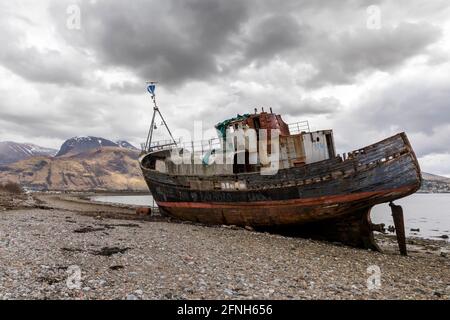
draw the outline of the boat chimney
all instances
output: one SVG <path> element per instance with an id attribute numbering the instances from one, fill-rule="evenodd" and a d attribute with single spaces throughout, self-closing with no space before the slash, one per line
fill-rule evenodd
<path id="1" fill-rule="evenodd" d="M 273 112 L 272 111 L 272 107 L 270 107 L 270 111 L 271 115 Z"/>
<path id="2" fill-rule="evenodd" d="M 262 112 L 264 112 L 264 107 L 262 107 Z"/>
<path id="3" fill-rule="evenodd" d="M 257 108 L 254 108 L 254 113 L 257 114 Z"/>

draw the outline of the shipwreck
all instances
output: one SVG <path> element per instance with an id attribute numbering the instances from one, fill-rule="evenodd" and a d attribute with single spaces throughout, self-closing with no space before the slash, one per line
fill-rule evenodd
<path id="1" fill-rule="evenodd" d="M 400 252 L 406 256 L 406 247 L 402 208 L 392 202 L 417 191 L 421 184 L 421 172 L 416 156 L 405 133 L 400 133 L 365 147 L 340 155 L 336 153 L 332 130 L 311 131 L 307 121 L 286 124 L 281 116 L 269 110 L 255 110 L 251 114 L 239 115 L 216 125 L 219 138 L 189 143 L 174 139 L 156 103 L 153 82 L 148 87 L 154 103 L 154 111 L 149 134 L 140 159 L 140 166 L 151 193 L 161 213 L 174 218 L 212 225 L 233 225 L 268 231 L 298 235 L 311 238 L 343 243 L 347 245 L 381 251 L 374 238 L 374 231 L 384 232 L 384 226 L 371 223 L 370 214 L 372 206 L 390 202 Z M 168 141 L 152 141 L 156 115 L 160 116 L 171 137 Z"/>

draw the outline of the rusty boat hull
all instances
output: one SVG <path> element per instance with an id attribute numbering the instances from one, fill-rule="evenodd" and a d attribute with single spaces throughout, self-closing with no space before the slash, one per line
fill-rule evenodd
<path id="1" fill-rule="evenodd" d="M 392 201 L 409 195 L 417 191 L 421 184 L 421 173 L 417 159 L 405 133 L 400 133 L 389 138 L 350 153 L 344 158 L 339 156 L 293 168 L 281 169 L 274 175 L 262 175 L 258 173 L 245 173 L 229 175 L 195 176 L 179 176 L 162 173 L 148 167 L 154 153 L 149 153 L 141 158 L 141 167 L 147 184 L 161 212 L 174 218 L 212 225 L 227 225 L 250 226 L 254 229 L 301 235 L 314 238 L 340 242 L 353 246 L 380 250 L 373 239 L 373 231 L 380 227 L 371 223 L 370 210 L 375 205 Z M 210 186 L 217 185 L 217 181 L 245 181 L 246 190 L 218 190 Z"/>

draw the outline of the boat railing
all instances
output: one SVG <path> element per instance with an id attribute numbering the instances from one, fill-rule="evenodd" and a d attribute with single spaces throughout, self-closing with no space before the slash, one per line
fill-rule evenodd
<path id="1" fill-rule="evenodd" d="M 141 143 L 141 150 L 147 152 L 151 152 L 159 150 L 173 149 L 174 148 L 180 143 L 181 143 L 181 138 L 175 140 L 161 140 L 155 141 L 151 143 L 147 150 L 145 149 L 146 147 L 145 143 Z"/>
<path id="2" fill-rule="evenodd" d="M 191 152 L 197 153 L 201 153 L 202 154 L 206 152 L 219 149 L 222 147 L 222 143 L 221 139 L 217 138 L 212 138 L 212 139 L 193 141 L 186 142 L 182 143 L 179 147 L 180 147 Z"/>
<path id="3" fill-rule="evenodd" d="M 204 154 L 209 151 L 221 149 L 223 143 L 220 138 L 214 138 L 205 140 L 189 141 L 184 142 L 182 136 L 177 139 L 173 140 L 161 140 L 152 142 L 147 150 L 145 150 L 145 144 L 141 144 L 142 151 L 151 152 L 163 150 L 170 150 L 176 148 L 187 150 L 192 153 L 199 154 Z M 297 134 L 303 132 L 310 132 L 310 127 L 308 121 L 301 121 L 297 122 L 288 124 L 289 130 L 291 134 Z"/>
<path id="4" fill-rule="evenodd" d="M 148 150 L 145 150 L 145 145 L 143 142 L 141 145 L 142 151 L 151 152 L 163 150 L 169 150 L 177 148 L 186 150 L 192 153 L 203 154 L 213 150 L 217 150 L 222 148 L 222 144 L 221 139 L 215 138 L 204 140 L 193 141 L 183 142 L 183 137 L 174 140 L 161 140 L 152 142 Z"/>
<path id="5" fill-rule="evenodd" d="M 301 121 L 293 123 L 288 124 L 289 130 L 291 134 L 297 134 L 303 132 L 310 132 L 310 128 L 309 123 L 306 119 L 305 121 Z"/>

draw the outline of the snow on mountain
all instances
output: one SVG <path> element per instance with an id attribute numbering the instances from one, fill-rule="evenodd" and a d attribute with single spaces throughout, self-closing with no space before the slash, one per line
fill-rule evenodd
<path id="1" fill-rule="evenodd" d="M 92 149 L 96 149 L 104 147 L 119 147 L 119 145 L 109 140 L 98 137 L 87 136 L 83 137 L 76 137 L 69 139 L 64 142 L 56 156 L 57 157 L 61 157 L 61 156 L 78 154 Z"/>
<path id="2" fill-rule="evenodd" d="M 137 148 L 130 143 L 124 140 L 120 140 L 116 141 L 116 143 L 119 147 L 127 149 L 135 150 L 139 150 Z"/>
<path id="3" fill-rule="evenodd" d="M 450 178 L 437 175 L 424 172 L 422 172 L 422 176 L 424 180 L 432 181 L 436 181 L 443 182 L 450 184 Z"/>
<path id="4" fill-rule="evenodd" d="M 122 190 L 132 191 L 137 190 L 148 190 L 145 181 L 142 176 L 138 160 L 140 152 L 118 147 L 106 147 L 104 148 L 94 149 L 78 154 L 51 158 L 33 157 L 16 163 L 0 166 L 0 184 L 10 181 L 17 183 L 30 190 L 42 191 L 49 190 L 61 191 L 66 190 L 74 191 L 105 190 L 115 191 Z M 104 140 L 90 139 L 100 144 L 105 145 Z M 84 138 L 77 142 L 86 142 Z"/>
<path id="5" fill-rule="evenodd" d="M 0 164 L 6 164 L 13 163 L 18 161 L 27 159 L 34 156 L 55 156 L 57 150 L 49 148 L 45 148 L 34 144 L 24 143 L 19 143 L 8 141 L 4 142 L 0 142 Z"/>

